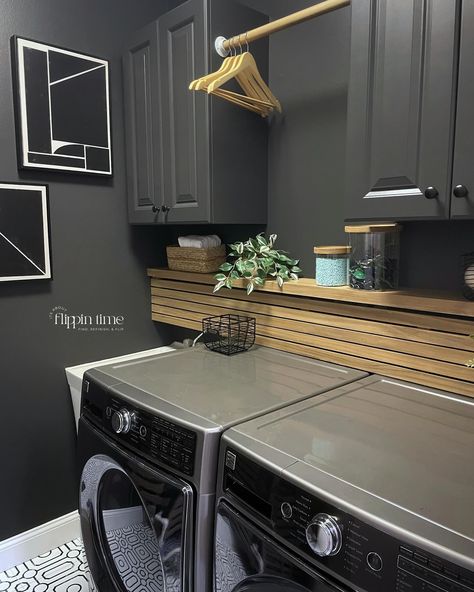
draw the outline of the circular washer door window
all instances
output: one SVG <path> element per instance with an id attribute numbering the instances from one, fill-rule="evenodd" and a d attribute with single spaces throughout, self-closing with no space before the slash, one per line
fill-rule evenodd
<path id="1" fill-rule="evenodd" d="M 127 474 L 118 469 L 110 469 L 102 476 L 98 496 L 98 515 L 103 544 L 111 571 L 126 592 L 161 592 L 165 590 L 163 565 L 161 559 L 159 542 L 152 526 L 145 507 L 137 490 Z"/>

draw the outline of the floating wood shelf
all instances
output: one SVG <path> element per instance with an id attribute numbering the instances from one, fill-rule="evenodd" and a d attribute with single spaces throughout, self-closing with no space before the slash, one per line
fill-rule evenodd
<path id="1" fill-rule="evenodd" d="M 224 290 L 213 295 L 214 276 L 205 274 L 172 271 L 165 269 L 148 269 L 151 280 L 152 312 L 153 320 L 199 331 L 203 317 L 231 313 L 252 315 L 257 321 L 257 343 L 279 349 L 460 394 L 474 396 L 474 369 L 466 367 L 465 362 L 474 356 L 474 341 L 468 338 L 474 331 L 474 304 L 453 295 L 421 291 L 365 292 L 344 288 L 323 288 L 315 285 L 313 280 L 307 279 L 286 283 L 281 290 L 275 282 L 267 282 L 264 287 L 247 296 L 244 283 L 237 284 L 236 289 Z"/>

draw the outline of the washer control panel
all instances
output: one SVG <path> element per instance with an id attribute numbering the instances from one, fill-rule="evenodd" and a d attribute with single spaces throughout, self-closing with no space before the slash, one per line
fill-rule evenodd
<path id="1" fill-rule="evenodd" d="M 474 592 L 474 574 L 466 570 L 419 549 L 405 544 L 397 538 L 373 527 L 324 500 L 309 493 L 293 483 L 267 470 L 253 460 L 229 447 L 225 452 L 223 492 L 248 510 L 251 518 L 258 516 L 258 520 L 272 534 L 301 554 L 305 560 L 354 585 L 365 592 L 380 592 L 384 590 L 396 592 Z M 227 457 L 232 458 L 232 462 L 227 462 Z"/>
<path id="2" fill-rule="evenodd" d="M 83 386 L 82 414 L 120 442 L 139 452 L 144 456 L 174 469 L 188 476 L 193 476 L 196 448 L 196 433 L 162 417 L 151 414 L 141 409 L 132 406 L 127 402 L 117 397 L 112 396 L 101 386 L 91 382 L 88 388 Z"/>

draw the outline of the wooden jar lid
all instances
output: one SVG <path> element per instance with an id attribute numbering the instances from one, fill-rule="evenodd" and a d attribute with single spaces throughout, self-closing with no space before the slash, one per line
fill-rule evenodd
<path id="1" fill-rule="evenodd" d="M 319 247 L 314 247 L 314 253 L 322 255 L 339 255 L 347 254 L 351 252 L 351 246 L 321 246 Z"/>
<path id="2" fill-rule="evenodd" d="M 402 230 L 402 226 L 397 223 L 385 223 L 383 224 L 375 224 L 355 225 L 351 225 L 345 226 L 345 233 L 365 233 L 388 232 L 397 232 Z"/>

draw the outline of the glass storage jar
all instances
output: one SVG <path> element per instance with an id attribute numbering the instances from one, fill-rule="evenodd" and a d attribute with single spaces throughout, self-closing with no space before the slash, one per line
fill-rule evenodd
<path id="1" fill-rule="evenodd" d="M 349 242 L 352 248 L 349 269 L 349 284 L 353 289 L 372 290 L 389 290 L 398 288 L 399 270 L 399 234 L 402 227 L 396 223 L 388 224 L 373 224 L 346 226 L 344 231 L 349 234 Z"/>
<path id="2" fill-rule="evenodd" d="M 316 255 L 316 283 L 321 286 L 343 286 L 348 284 L 349 262 L 349 255 L 352 248 L 348 246 L 322 246 L 313 248 Z"/>

